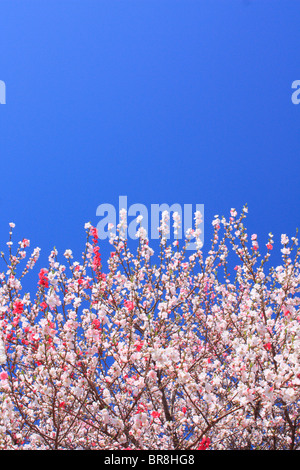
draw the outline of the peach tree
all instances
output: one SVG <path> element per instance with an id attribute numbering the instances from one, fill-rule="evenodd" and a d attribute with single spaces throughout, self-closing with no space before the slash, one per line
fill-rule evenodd
<path id="1" fill-rule="evenodd" d="M 232 208 L 229 218 L 214 217 L 211 245 L 205 257 L 197 226 L 201 216 L 196 214 L 196 229 L 188 234 L 198 241 L 196 250 L 188 253 L 185 243 L 169 242 L 167 235 L 168 214 L 164 213 L 161 221 L 159 248 L 156 254 L 142 226 L 137 230 L 138 247 L 133 251 L 121 236 L 122 220 L 111 240 L 111 253 L 105 264 L 101 258 L 97 229 L 88 223 L 85 227 L 87 238 L 80 261 L 74 261 L 72 251 L 67 249 L 60 261 L 56 248 L 50 253 L 48 266 L 37 272 L 35 293 L 23 292 L 22 279 L 34 268 L 39 257 L 39 247 L 27 255 L 30 242 L 25 238 L 14 248 L 12 223 L 7 253 L 0 253 L 5 267 L 0 275 L 0 449 L 174 449 L 178 450 L 273 449 L 300 449 L 299 409 L 300 371 L 300 322 L 299 301 L 300 283 L 298 239 L 281 235 L 279 266 L 269 266 L 272 249 L 276 246 L 271 233 L 266 243 L 260 244 L 256 234 L 248 235 L 244 222 L 248 210 L 245 206 L 240 215 Z M 175 214 L 175 228 L 180 222 Z"/>

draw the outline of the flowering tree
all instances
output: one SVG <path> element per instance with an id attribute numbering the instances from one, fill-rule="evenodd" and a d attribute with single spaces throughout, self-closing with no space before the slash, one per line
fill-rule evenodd
<path id="1" fill-rule="evenodd" d="M 296 238 L 281 237 L 282 265 L 266 269 L 275 241 L 270 233 L 267 245 L 260 248 L 256 234 L 249 237 L 243 221 L 248 210 L 245 206 L 240 216 L 232 208 L 229 219 L 214 217 L 212 245 L 205 259 L 199 238 L 199 229 L 187 235 L 196 237 L 197 249 L 190 254 L 176 241 L 172 243 L 167 240 L 167 213 L 162 216 L 160 246 L 156 264 L 153 250 L 142 227 L 137 230 L 138 247 L 134 255 L 120 234 L 125 218 L 119 224 L 117 234 L 111 238 L 112 253 L 106 265 L 102 265 L 96 228 L 86 223 L 87 239 L 81 262 L 73 262 L 71 249 L 64 253 L 65 265 L 58 261 L 58 252 L 54 249 L 50 254 L 48 267 L 40 271 L 35 294 L 22 292 L 22 279 L 35 264 L 39 256 L 39 249 L 35 249 L 26 263 L 29 240 L 23 239 L 13 253 L 11 224 L 8 256 L 1 254 L 8 267 L 0 276 L 0 361 L 2 365 L 0 376 L 0 449 L 200 449 L 296 449 L 300 447 L 299 408 L 300 367 L 299 254 Z M 180 222 L 176 214 L 174 220 L 175 230 Z M 196 214 L 196 225 L 202 219 Z"/>

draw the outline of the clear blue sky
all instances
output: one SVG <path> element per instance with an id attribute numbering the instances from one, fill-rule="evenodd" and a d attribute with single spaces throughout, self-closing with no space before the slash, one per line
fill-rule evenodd
<path id="1" fill-rule="evenodd" d="M 84 222 L 97 224 L 96 207 L 104 202 L 118 205 L 119 195 L 127 195 L 129 204 L 141 203 L 147 206 L 156 203 L 205 204 L 205 234 L 208 241 L 211 221 L 215 214 L 228 214 L 232 206 L 240 210 L 245 203 L 249 205 L 248 227 L 266 240 L 269 232 L 293 235 L 299 224 L 300 183 L 300 107 L 291 102 L 291 83 L 300 78 L 300 2 L 285 0 L 120 0 L 0 0 L 0 79 L 5 81 L 7 89 L 6 105 L 0 105 L 0 241 L 3 245 L 7 240 L 9 221 L 16 222 L 16 238 L 30 238 L 32 246 L 41 246 L 45 260 L 54 244 L 62 253 L 67 247 L 80 254 L 85 239 Z"/>

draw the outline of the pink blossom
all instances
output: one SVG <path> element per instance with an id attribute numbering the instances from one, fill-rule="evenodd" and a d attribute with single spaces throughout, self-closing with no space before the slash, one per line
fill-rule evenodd
<path id="1" fill-rule="evenodd" d="M 129 310 L 127 311 L 132 311 L 134 308 L 134 302 L 132 301 L 126 301 L 128 300 L 124 301 L 124 303 L 125 307 Z"/>

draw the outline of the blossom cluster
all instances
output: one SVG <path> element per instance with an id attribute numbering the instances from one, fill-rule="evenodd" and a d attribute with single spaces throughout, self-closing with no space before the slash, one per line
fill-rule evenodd
<path id="1" fill-rule="evenodd" d="M 271 233 L 266 243 L 260 243 L 256 234 L 248 235 L 244 222 L 248 210 L 245 206 L 240 215 L 232 208 L 229 219 L 217 216 L 213 220 L 213 235 L 210 248 L 206 257 L 200 242 L 192 255 L 177 243 L 168 244 L 165 236 L 167 213 L 162 219 L 160 249 L 157 257 L 144 231 L 138 230 L 139 245 L 134 253 L 120 232 L 111 237 L 111 255 L 103 266 L 96 227 L 86 223 L 87 240 L 80 261 L 73 261 L 73 252 L 67 249 L 61 261 L 55 248 L 50 252 L 48 266 L 37 273 L 34 293 L 23 291 L 22 279 L 36 264 L 40 250 L 36 248 L 21 271 L 30 242 L 24 239 L 14 253 L 11 225 L 8 259 L 2 252 L 5 268 L 0 276 L 0 449 L 155 449 L 198 450 L 253 449 L 298 449 L 300 445 L 300 313 L 299 309 L 300 273 L 298 239 L 283 234 L 280 241 L 281 265 L 267 268 L 275 242 Z M 176 228 L 180 222 L 176 214 L 174 221 Z"/>

